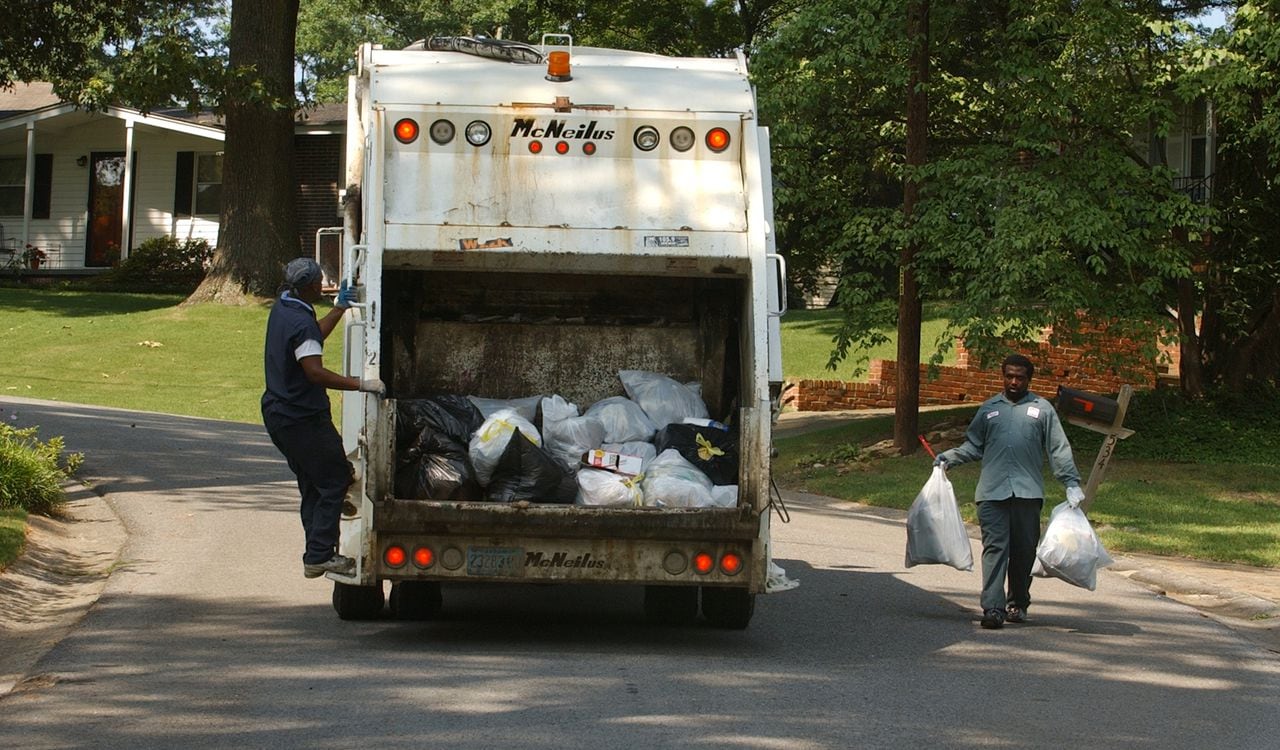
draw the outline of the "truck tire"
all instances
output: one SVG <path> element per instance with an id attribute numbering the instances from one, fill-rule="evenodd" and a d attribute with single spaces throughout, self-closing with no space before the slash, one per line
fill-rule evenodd
<path id="1" fill-rule="evenodd" d="M 702 613 L 713 627 L 740 630 L 748 626 L 754 611 L 755 595 L 742 588 L 702 587 Z"/>
<path id="2" fill-rule="evenodd" d="M 381 583 L 371 586 L 358 586 L 335 582 L 332 600 L 333 606 L 341 620 L 375 620 L 381 613 L 385 602 Z"/>
<path id="3" fill-rule="evenodd" d="M 697 615 L 698 603 L 698 588 L 694 586 L 668 586 L 646 585 L 644 596 L 644 609 L 646 617 L 651 623 L 663 625 L 682 626 L 692 624 Z"/>
<path id="4" fill-rule="evenodd" d="M 442 596 L 440 583 L 432 581 L 401 581 L 392 584 L 389 599 L 389 604 L 392 615 L 399 620 L 420 621 L 434 619 L 439 613 L 442 603 Z"/>

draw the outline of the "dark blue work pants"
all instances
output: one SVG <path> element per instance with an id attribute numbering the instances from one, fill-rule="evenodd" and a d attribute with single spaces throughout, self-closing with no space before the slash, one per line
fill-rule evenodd
<path id="1" fill-rule="evenodd" d="M 983 583 L 981 602 L 983 610 L 1004 610 L 1011 605 L 1026 610 L 1030 602 L 1031 571 L 1035 561 L 1040 532 L 1040 514 L 1044 499 L 1012 498 L 999 501 L 982 501 L 977 504 L 983 545 L 982 561 Z"/>
<path id="2" fill-rule="evenodd" d="M 345 455 L 341 438 L 327 413 L 304 421 L 283 425 L 266 425 L 273 442 L 284 456 L 295 475 L 301 496 L 301 518 L 306 538 L 303 564 L 314 564 L 326 562 L 336 553 L 339 536 L 339 520 L 344 499 L 353 477 L 352 467 Z"/>

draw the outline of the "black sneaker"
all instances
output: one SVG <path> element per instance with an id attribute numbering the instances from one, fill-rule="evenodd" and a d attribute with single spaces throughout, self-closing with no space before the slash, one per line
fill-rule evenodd
<path id="1" fill-rule="evenodd" d="M 989 629 L 999 629 L 1003 626 L 1005 619 L 1005 611 L 997 609 L 989 609 L 984 611 L 983 616 L 980 622 L 982 628 Z"/>
<path id="2" fill-rule="evenodd" d="M 316 578 L 330 572 L 349 576 L 355 574 L 355 561 L 351 558 L 336 554 L 331 558 L 323 563 L 311 564 L 304 564 L 304 577 L 309 578 Z"/>
<path id="3" fill-rule="evenodd" d="M 1015 605 L 1010 605 L 1007 610 L 1006 621 L 1009 623 L 1019 624 L 1027 622 L 1027 615 L 1025 609 L 1022 608 Z"/>

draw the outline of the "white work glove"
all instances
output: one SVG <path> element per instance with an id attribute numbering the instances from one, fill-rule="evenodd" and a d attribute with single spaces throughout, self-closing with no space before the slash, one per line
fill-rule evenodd
<path id="1" fill-rule="evenodd" d="M 359 382 L 358 391 L 369 393 L 382 397 L 386 395 L 386 387 L 383 381 L 379 379 L 361 379 Z"/>
<path id="2" fill-rule="evenodd" d="M 1082 489 L 1077 486 L 1066 488 L 1066 499 L 1072 508 L 1078 508 L 1085 498 L 1085 495 Z"/>

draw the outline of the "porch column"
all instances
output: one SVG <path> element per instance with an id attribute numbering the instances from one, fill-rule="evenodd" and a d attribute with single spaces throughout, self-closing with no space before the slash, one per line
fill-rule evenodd
<path id="1" fill-rule="evenodd" d="M 123 188 L 122 213 L 121 262 L 129 257 L 131 249 L 131 217 L 133 212 L 132 185 L 134 177 L 133 170 L 133 152 L 134 124 L 133 119 L 127 119 L 125 123 L 126 131 L 125 158 Z"/>
<path id="2" fill-rule="evenodd" d="M 34 121 L 29 121 L 26 125 L 25 182 L 23 219 L 21 243 L 18 249 L 21 253 L 30 242 L 30 223 L 33 212 L 34 192 L 35 149 L 34 138 Z"/>

